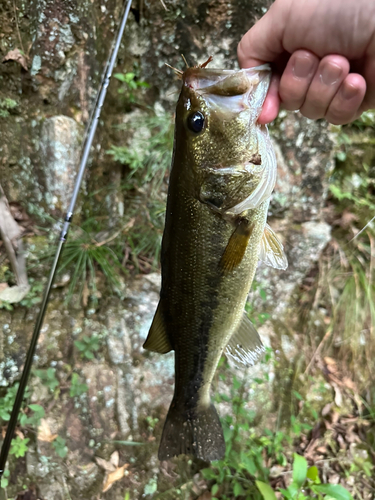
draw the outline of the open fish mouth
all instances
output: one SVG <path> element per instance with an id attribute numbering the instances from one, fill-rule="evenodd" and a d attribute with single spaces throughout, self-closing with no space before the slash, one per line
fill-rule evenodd
<path id="1" fill-rule="evenodd" d="M 182 74 L 183 85 L 187 87 L 197 95 L 202 97 L 212 106 L 224 112 L 238 113 L 247 109 L 260 110 L 266 96 L 270 82 L 271 72 L 271 67 L 267 64 L 247 69 L 233 70 L 208 69 L 199 67 L 189 68 Z"/>

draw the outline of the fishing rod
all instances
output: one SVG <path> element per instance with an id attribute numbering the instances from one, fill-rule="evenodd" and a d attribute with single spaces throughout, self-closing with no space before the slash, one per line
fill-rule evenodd
<path id="1" fill-rule="evenodd" d="M 132 0 L 127 0 L 124 4 L 121 22 L 116 36 L 113 43 L 111 53 L 106 65 L 98 92 L 94 108 L 87 126 L 80 164 L 74 187 L 71 201 L 65 217 L 54 259 L 52 266 L 44 292 L 40 309 L 35 326 L 18 389 L 0 455 L 0 481 L 4 472 L 10 447 L 28 380 L 32 363 L 40 332 L 43 322 L 60 257 L 65 242 L 66 242 L 76 203 L 94 137 L 114 66 L 115 66 L 118 52 L 131 6 Z"/>

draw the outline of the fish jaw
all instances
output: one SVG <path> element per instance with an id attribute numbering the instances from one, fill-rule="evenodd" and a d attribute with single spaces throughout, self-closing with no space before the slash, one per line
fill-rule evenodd
<path id="1" fill-rule="evenodd" d="M 260 114 L 269 86 L 271 74 L 271 68 L 268 64 L 248 69 L 237 70 L 226 70 L 224 71 L 212 69 L 208 70 L 199 68 L 190 68 L 186 70 L 183 76 L 183 86 L 191 90 L 192 93 L 203 98 L 206 102 L 208 106 L 213 108 L 217 112 L 231 116 L 247 110 L 251 110 L 249 124 L 255 123 Z"/>

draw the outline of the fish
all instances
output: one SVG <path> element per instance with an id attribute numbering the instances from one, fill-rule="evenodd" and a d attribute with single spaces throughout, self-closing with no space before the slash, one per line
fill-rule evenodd
<path id="1" fill-rule="evenodd" d="M 173 398 L 165 421 L 158 453 L 159 460 L 168 460 L 183 453 L 208 462 L 222 458 L 225 453 L 225 443 L 221 424 L 210 395 L 211 384 L 220 359 L 224 353 L 239 367 L 252 366 L 264 352 L 264 347 L 256 329 L 245 313 L 244 308 L 259 260 L 278 269 L 286 269 L 287 262 L 282 244 L 267 222 L 267 213 L 271 195 L 276 181 L 276 158 L 266 126 L 257 124 L 269 86 L 271 73 L 269 65 L 240 70 L 210 69 L 203 65 L 187 68 L 182 75 L 182 88 L 176 108 L 174 148 L 168 190 L 165 226 L 162 240 L 161 257 L 162 280 L 159 303 L 143 348 L 162 354 L 175 350 L 175 386 Z"/>

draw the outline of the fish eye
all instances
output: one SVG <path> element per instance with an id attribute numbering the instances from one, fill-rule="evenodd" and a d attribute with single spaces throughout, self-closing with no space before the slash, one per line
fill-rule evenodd
<path id="1" fill-rule="evenodd" d="M 197 133 L 201 132 L 204 126 L 205 118 L 203 114 L 199 111 L 195 111 L 188 116 L 187 121 L 188 128 L 192 131 L 196 133 Z"/>

